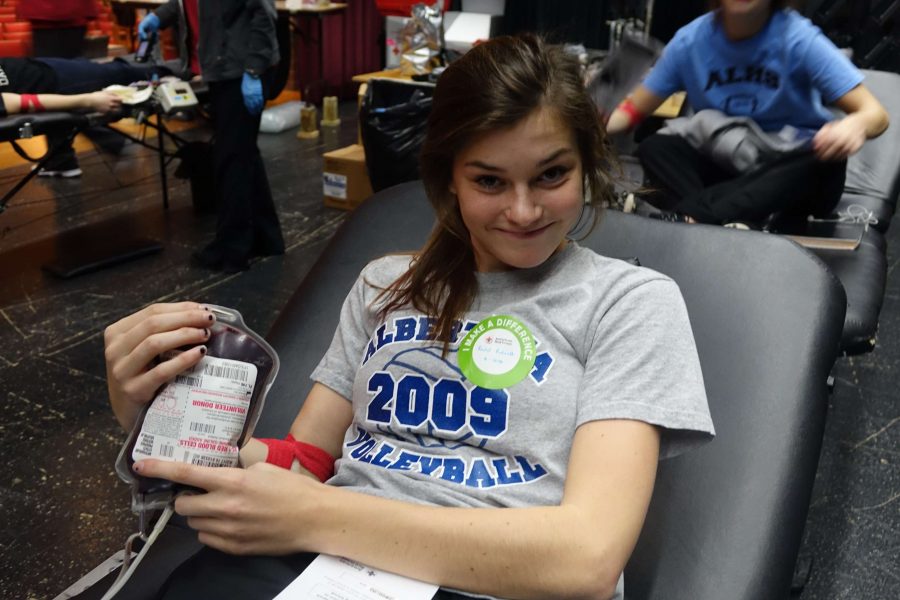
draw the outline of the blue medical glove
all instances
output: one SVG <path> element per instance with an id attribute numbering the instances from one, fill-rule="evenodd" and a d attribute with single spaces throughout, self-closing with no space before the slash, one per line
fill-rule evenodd
<path id="1" fill-rule="evenodd" d="M 241 90 L 245 106 L 251 115 L 257 115 L 261 113 L 264 105 L 264 100 L 263 95 L 262 84 L 259 78 L 245 72 L 241 84 Z"/>
<path id="2" fill-rule="evenodd" d="M 156 35 L 160 27 L 160 21 L 156 14 L 151 12 L 143 18 L 138 27 L 139 39 L 143 41 L 147 40 Z"/>

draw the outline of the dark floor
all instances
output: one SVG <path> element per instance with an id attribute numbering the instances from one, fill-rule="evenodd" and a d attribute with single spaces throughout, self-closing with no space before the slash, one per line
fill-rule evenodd
<path id="1" fill-rule="evenodd" d="M 101 338 L 104 326 L 150 302 L 189 299 L 236 307 L 254 329 L 264 333 L 345 215 L 322 205 L 321 152 L 355 141 L 354 106 L 342 106 L 343 126 L 328 139 L 300 141 L 290 132 L 259 138 L 289 248 L 285 256 L 256 261 L 249 272 L 228 276 L 216 275 L 189 265 L 189 254 L 213 232 L 214 217 L 194 215 L 186 181 L 170 180 L 171 209 L 162 211 L 155 155 L 131 145 L 119 156 L 94 154 L 81 159 L 85 174 L 80 181 L 32 182 L 0 217 L 0 380 L 7 407 L 0 417 L 0 439 L 7 457 L 0 484 L 0 511 L 4 520 L 0 540 L 0 598 L 52 598 L 119 548 L 135 527 L 128 490 L 113 473 L 113 461 L 125 437 L 107 408 Z M 835 369 L 836 384 L 803 554 L 815 557 L 803 600 L 900 598 L 900 406 L 896 400 L 900 365 L 900 247 L 896 225 L 889 237 L 889 278 L 878 347 L 871 355 L 839 361 Z M 162 253 L 68 280 L 61 280 L 42 272 L 41 265 L 120 235 L 153 237 L 164 245 Z M 0 192 L 7 190 L 24 168 L 0 173 Z"/>

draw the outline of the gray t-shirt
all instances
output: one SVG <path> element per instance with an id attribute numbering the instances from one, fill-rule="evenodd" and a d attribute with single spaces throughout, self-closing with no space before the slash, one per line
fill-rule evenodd
<path id="1" fill-rule="evenodd" d="M 671 457 L 711 438 L 714 433 L 689 320 L 680 292 L 672 279 L 651 270 L 601 256 L 572 242 L 537 268 L 478 274 L 479 293 L 463 319 L 447 356 L 442 358 L 442 344 L 429 339 L 433 321 L 410 307 L 392 312 L 380 320 L 374 298 L 409 266 L 410 256 L 387 256 L 366 266 L 346 299 L 332 344 L 311 377 L 352 401 L 354 417 L 344 439 L 343 454 L 329 483 L 364 493 L 423 504 L 458 507 L 514 507 L 558 505 L 562 498 L 567 464 L 575 429 L 584 422 L 605 419 L 636 419 L 662 427 L 661 458 Z M 473 385 L 461 371 L 457 359 L 459 345 L 468 330 L 491 315 L 512 316 L 528 329 L 535 340 L 533 369 L 520 381 L 504 389 L 490 390 Z"/>

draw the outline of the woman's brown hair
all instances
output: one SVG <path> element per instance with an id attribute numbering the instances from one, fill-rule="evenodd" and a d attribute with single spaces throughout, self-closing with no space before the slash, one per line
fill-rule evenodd
<path id="1" fill-rule="evenodd" d="M 455 333 L 454 325 L 471 305 L 477 293 L 476 265 L 469 233 L 463 222 L 455 195 L 450 191 L 454 158 L 472 141 L 488 132 L 510 128 L 539 108 L 547 107 L 573 131 L 582 163 L 586 203 L 595 207 L 604 205 L 612 196 L 612 186 L 607 172 L 611 156 L 598 112 L 585 90 L 578 61 L 559 46 L 550 44 L 532 33 L 492 39 L 473 48 L 447 68 L 438 78 L 420 159 L 420 172 L 427 195 L 435 210 L 437 222 L 422 250 L 414 257 L 410 269 L 382 292 L 378 299 L 387 298 L 380 314 L 409 305 L 435 319 L 435 338 L 443 342 L 445 354 Z M 595 208 L 591 212 L 594 226 L 601 212 Z"/>

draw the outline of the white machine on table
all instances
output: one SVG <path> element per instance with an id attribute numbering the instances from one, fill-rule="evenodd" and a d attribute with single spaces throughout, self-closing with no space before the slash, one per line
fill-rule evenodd
<path id="1" fill-rule="evenodd" d="M 166 114 L 170 114 L 179 111 L 195 107 L 199 104 L 197 98 L 189 82 L 181 81 L 173 81 L 171 82 L 164 82 L 157 86 L 155 93 L 157 100 Z"/>

